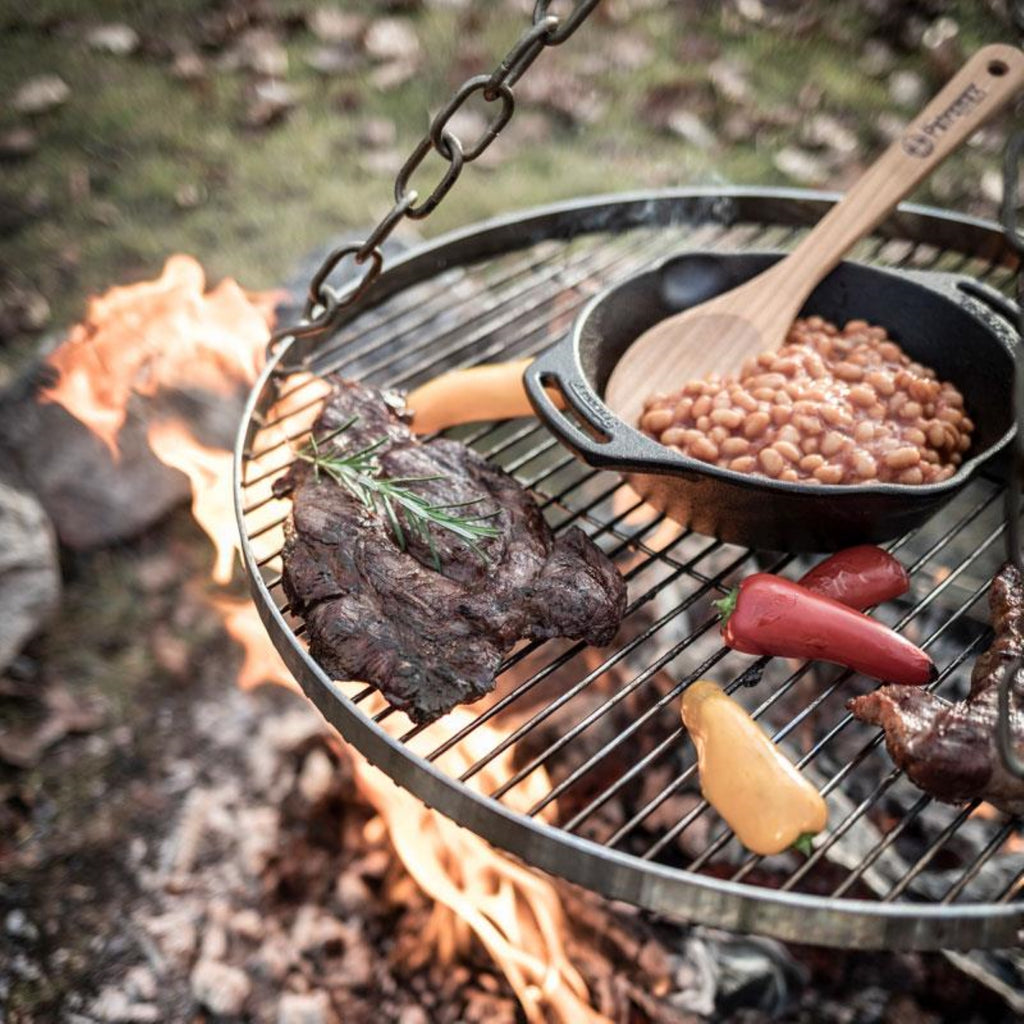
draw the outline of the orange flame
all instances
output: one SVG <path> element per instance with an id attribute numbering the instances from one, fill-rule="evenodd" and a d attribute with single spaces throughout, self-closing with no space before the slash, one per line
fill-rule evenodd
<path id="1" fill-rule="evenodd" d="M 238 536 L 233 514 L 232 477 L 232 457 L 229 452 L 207 448 L 196 441 L 182 422 L 151 423 L 147 432 L 147 439 L 154 454 L 165 464 L 182 472 L 189 478 L 192 488 L 192 509 L 194 517 L 213 542 L 216 554 L 212 578 L 219 584 L 226 585 L 231 581 Z"/>
<path id="2" fill-rule="evenodd" d="M 265 683 L 277 684 L 301 693 L 301 689 L 279 655 L 270 642 L 255 606 L 251 601 L 219 596 L 211 599 L 211 604 L 221 614 L 227 632 L 243 649 L 244 659 L 237 678 L 238 685 L 244 690 L 249 691 Z"/>
<path id="3" fill-rule="evenodd" d="M 58 383 L 42 392 L 42 398 L 62 405 L 101 438 L 116 458 L 118 451 L 117 438 L 127 416 L 128 403 L 132 394 L 152 396 L 162 388 L 202 388 L 225 395 L 240 383 L 251 383 L 259 372 L 278 293 L 246 293 L 233 280 L 225 280 L 206 295 L 204 271 L 197 261 L 187 255 L 170 256 L 159 279 L 112 289 L 89 303 L 85 322 L 74 327 L 66 340 L 47 360 L 59 373 Z"/>
<path id="4" fill-rule="evenodd" d="M 591 1009 L 586 984 L 568 957 L 563 937 L 569 931 L 558 893 L 549 881 L 515 863 L 482 840 L 395 785 L 387 776 L 360 757 L 354 759 L 356 779 L 385 822 L 393 845 L 410 875 L 437 903 L 429 930 L 442 954 L 454 955 L 454 921 L 460 919 L 469 926 L 507 976 L 529 1021 L 543 1024 L 547 1008 L 561 1021 L 583 1024 L 611 1024 L 606 1017 Z M 501 733 L 485 724 L 440 758 L 437 764 L 455 778 L 500 741 Z M 513 774 L 512 755 L 507 749 L 468 782 L 478 792 L 490 791 Z M 551 789 L 547 773 L 539 769 L 514 791 L 508 805 L 523 813 Z M 471 714 L 456 709 L 443 720 L 444 732 L 452 735 L 472 721 Z M 431 731 L 431 746 L 445 737 L 435 729 Z"/>

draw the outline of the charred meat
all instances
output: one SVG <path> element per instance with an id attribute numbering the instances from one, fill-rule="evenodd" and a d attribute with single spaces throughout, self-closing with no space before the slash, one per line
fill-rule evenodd
<path id="1" fill-rule="evenodd" d="M 996 744 L 999 681 L 1024 648 L 1024 581 L 1015 566 L 1005 565 L 995 579 L 989 596 L 996 639 L 975 663 L 968 699 L 952 703 L 917 688 L 885 685 L 876 692 L 852 699 L 847 705 L 857 718 L 883 727 L 887 746 L 890 756 L 922 790 L 943 801 L 957 803 L 981 797 L 1010 814 L 1024 813 L 1024 782 L 1005 771 Z M 1024 673 L 1011 683 L 1011 732 L 1017 752 L 1024 755 Z"/>
<path id="2" fill-rule="evenodd" d="M 555 538 L 530 496 L 507 474 L 461 444 L 444 438 L 420 443 L 380 391 L 335 376 L 333 391 L 312 431 L 321 447 L 343 443 L 346 452 L 371 448 L 379 477 L 412 490 L 424 507 L 456 513 L 465 509 L 466 521 L 489 524 L 483 535 L 467 540 L 456 531 L 416 522 L 400 502 L 374 506 L 318 468 L 317 459 L 301 459 L 274 485 L 277 495 L 291 494 L 293 508 L 285 529 L 283 586 L 294 612 L 305 621 L 311 654 L 334 678 L 369 681 L 417 723 L 430 722 L 460 703 L 476 700 L 492 690 L 500 660 L 519 639 L 563 636 L 602 646 L 612 641 L 625 610 L 625 583 L 615 567 L 584 533 L 575 527 Z"/>

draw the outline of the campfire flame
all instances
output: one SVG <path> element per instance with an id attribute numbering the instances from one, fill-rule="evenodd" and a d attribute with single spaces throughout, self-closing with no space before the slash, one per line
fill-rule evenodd
<path id="1" fill-rule="evenodd" d="M 223 395 L 255 380 L 263 361 L 276 295 L 247 293 L 231 280 L 206 293 L 203 269 L 189 256 L 172 256 L 158 279 L 112 290 L 90 303 L 87 318 L 49 359 L 60 380 L 41 397 L 59 403 L 102 439 L 116 458 L 117 439 L 133 395 L 152 396 L 161 388 L 204 389 Z M 402 790 L 351 750 L 338 744 L 353 760 L 358 784 L 388 830 L 394 849 L 414 881 L 436 902 L 426 938 L 440 958 L 450 960 L 464 951 L 471 930 L 508 978 L 529 1021 L 539 1024 L 550 1019 L 575 1024 L 607 1024 L 607 1019 L 592 1009 L 584 980 L 572 964 L 565 945 L 570 931 L 557 890 L 548 880 L 524 868 Z M 149 424 L 147 438 L 156 458 L 186 474 L 192 484 L 194 517 L 213 542 L 217 554 L 211 577 L 219 585 L 230 584 L 238 539 L 233 513 L 231 452 L 202 445 L 183 420 L 164 420 Z M 296 682 L 273 647 L 251 602 L 219 594 L 210 601 L 245 654 L 237 684 L 248 690 L 266 681 L 298 690 Z M 457 777 L 503 737 L 489 722 L 443 755 L 440 767 Z M 275 411 L 278 418 L 296 416 L 308 428 L 317 410 L 308 403 L 328 390 L 322 383 L 297 378 L 281 388 L 284 395 L 297 393 L 303 384 L 316 384 Z M 269 531 L 266 543 L 280 545 L 280 523 L 288 503 L 272 496 L 272 472 L 251 494 Z M 506 804 L 524 812 L 550 790 L 550 780 L 539 769 L 507 795 Z M 491 792 L 514 773 L 510 754 L 506 751 L 475 776 L 471 784 L 481 792 Z M 431 747 L 471 721 L 471 716 L 458 710 L 429 730 Z M 398 713 L 385 720 L 387 727 L 404 732 L 412 723 Z M 270 425 L 269 436 L 288 437 L 281 427 Z M 276 458 L 288 462 L 288 446 L 281 444 Z M 363 684 L 343 683 L 346 692 L 355 693 Z"/>
<path id="2" fill-rule="evenodd" d="M 232 454 L 226 451 L 207 448 L 196 441 L 182 421 L 152 423 L 147 430 L 147 439 L 152 451 L 165 464 L 184 473 L 189 479 L 192 490 L 192 511 L 196 520 L 213 542 L 216 554 L 212 577 L 217 584 L 226 585 L 231 582 L 237 542 L 237 531 L 234 520 L 230 482 L 232 478 Z"/>
<path id="3" fill-rule="evenodd" d="M 229 278 L 206 294 L 204 270 L 194 258 L 182 254 L 169 257 L 159 279 L 114 288 L 89 303 L 85 321 L 73 328 L 67 339 L 47 360 L 60 376 L 56 384 L 43 390 L 41 398 L 61 404 L 100 438 L 117 458 L 117 437 L 126 419 L 131 395 L 153 396 L 161 389 L 204 389 L 217 394 L 228 394 L 240 383 L 253 383 L 260 367 L 278 293 L 248 293 Z"/>

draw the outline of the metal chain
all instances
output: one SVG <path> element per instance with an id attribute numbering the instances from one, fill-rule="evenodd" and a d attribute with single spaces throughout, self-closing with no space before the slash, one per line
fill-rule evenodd
<path id="1" fill-rule="evenodd" d="M 268 360 L 284 339 L 312 339 L 330 330 L 342 314 L 361 299 L 383 271 L 384 258 L 380 247 L 404 218 L 424 219 L 436 208 L 457 181 L 465 165 L 479 158 L 509 122 L 515 111 L 514 85 L 545 49 L 564 43 L 579 27 L 601 0 L 562 0 L 560 5 L 570 8 L 563 17 L 548 11 L 559 0 L 536 0 L 531 24 L 492 71 L 471 77 L 456 90 L 432 120 L 429 127 L 398 172 L 394 184 L 394 205 L 364 240 L 331 251 L 312 278 L 301 324 L 279 328 L 273 333 L 267 347 Z M 467 146 L 452 130 L 449 124 L 459 110 L 477 93 L 485 103 L 494 105 L 494 112 L 480 136 Z M 432 150 L 449 164 L 440 179 L 422 201 L 419 192 L 409 186 L 411 178 Z M 349 256 L 357 267 L 364 267 L 361 277 L 340 293 L 327 284 L 331 273 Z"/>

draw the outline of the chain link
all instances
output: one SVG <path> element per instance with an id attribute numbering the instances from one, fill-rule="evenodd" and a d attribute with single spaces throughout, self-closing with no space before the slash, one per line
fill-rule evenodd
<path id="1" fill-rule="evenodd" d="M 267 347 L 268 359 L 284 339 L 311 339 L 329 331 L 346 310 L 358 302 L 378 278 L 383 268 L 382 244 L 404 218 L 424 219 L 439 205 L 458 179 L 464 166 L 480 157 L 511 119 L 516 108 L 512 88 L 545 48 L 559 45 L 571 36 L 601 0 L 574 0 L 565 18 L 547 12 L 553 0 L 536 0 L 531 26 L 525 31 L 491 73 L 475 75 L 460 86 L 432 120 L 426 134 L 420 139 L 395 177 L 393 206 L 364 240 L 335 249 L 325 259 L 311 281 L 301 324 L 275 330 Z M 489 122 L 473 144 L 466 147 L 449 126 L 456 113 L 478 92 L 485 103 L 498 105 Z M 449 163 L 444 173 L 424 200 L 409 185 L 410 179 L 432 150 Z M 339 294 L 326 283 L 329 276 L 347 256 L 363 271 L 358 283 Z"/>
<path id="2" fill-rule="evenodd" d="M 560 24 L 547 37 L 546 44 L 552 46 L 559 45 L 568 39 L 598 4 L 601 0 L 575 0 L 568 16 L 560 20 Z M 535 25 L 549 16 L 548 11 L 552 0 L 537 0 L 534 11 L 533 18 Z"/>

